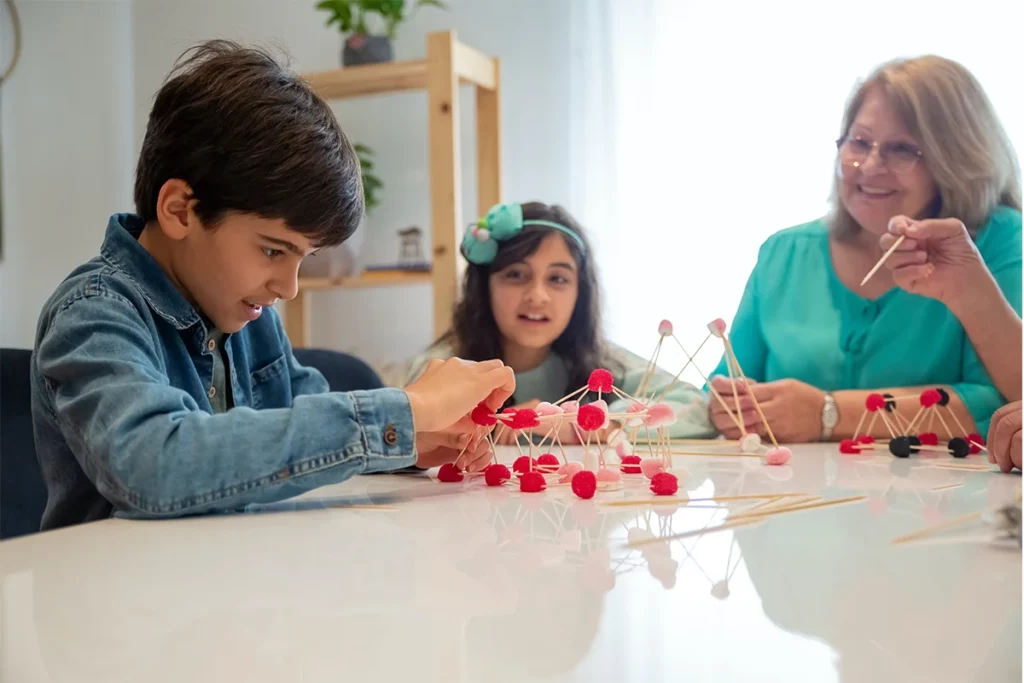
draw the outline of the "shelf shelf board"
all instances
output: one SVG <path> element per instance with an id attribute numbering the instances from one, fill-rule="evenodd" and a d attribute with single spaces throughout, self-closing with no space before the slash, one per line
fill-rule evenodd
<path id="1" fill-rule="evenodd" d="M 367 271 L 356 277 L 299 277 L 299 291 L 308 291 L 327 290 L 345 288 L 364 288 L 429 284 L 433 281 L 431 272 L 395 270 L 383 270 L 381 271 Z"/>

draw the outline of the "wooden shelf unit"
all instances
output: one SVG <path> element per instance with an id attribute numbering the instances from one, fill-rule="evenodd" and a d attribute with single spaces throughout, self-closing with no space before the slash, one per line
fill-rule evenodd
<path id="1" fill-rule="evenodd" d="M 460 119 L 459 86 L 465 84 L 475 88 L 477 156 L 478 215 L 482 215 L 502 197 L 500 119 L 500 61 L 456 40 L 454 31 L 427 34 L 427 59 L 358 66 L 303 74 L 305 78 L 324 99 L 340 99 L 418 90 L 427 90 L 431 212 L 430 229 L 432 248 L 430 272 L 372 271 L 350 278 L 300 278 L 298 296 L 285 303 L 285 327 L 292 345 L 298 347 L 309 346 L 311 322 L 311 297 L 313 292 L 341 288 L 359 288 L 431 284 L 433 292 L 433 328 L 431 338 L 436 338 L 449 327 L 458 285 L 458 235 L 463 223 L 461 212 L 462 190 L 460 160 Z"/>

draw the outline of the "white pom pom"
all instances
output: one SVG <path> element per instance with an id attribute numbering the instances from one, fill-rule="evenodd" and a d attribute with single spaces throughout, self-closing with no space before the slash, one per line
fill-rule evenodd
<path id="1" fill-rule="evenodd" d="M 489 240 L 490 235 L 488 230 L 484 228 L 476 228 L 474 231 L 474 235 L 479 242 L 485 242 Z"/>
<path id="2" fill-rule="evenodd" d="M 740 441 L 740 448 L 742 453 L 756 453 L 759 449 L 762 443 L 761 438 L 758 433 L 749 433 Z"/>

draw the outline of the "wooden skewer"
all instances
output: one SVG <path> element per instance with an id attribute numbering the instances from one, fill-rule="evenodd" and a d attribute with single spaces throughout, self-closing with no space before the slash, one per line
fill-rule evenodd
<path id="1" fill-rule="evenodd" d="M 760 454 L 752 453 L 720 452 L 702 451 L 670 451 L 671 456 L 694 457 L 736 457 L 755 458 L 759 459 L 762 457 Z"/>
<path id="2" fill-rule="evenodd" d="M 870 280 L 886 261 L 904 241 L 906 236 L 904 234 L 899 237 L 889 249 L 885 252 L 881 258 L 863 279 L 860 285 L 862 287 Z"/>
<path id="3" fill-rule="evenodd" d="M 656 402 L 662 401 L 669 391 L 673 388 L 680 378 L 682 374 L 692 363 L 693 359 L 691 358 L 684 364 L 682 368 L 673 379 L 671 383 L 663 390 L 659 394 L 655 401 Z M 712 336 L 710 332 L 698 347 L 694 354 L 695 357 Z"/>
<path id="4" fill-rule="evenodd" d="M 739 396 L 736 390 L 736 381 L 733 370 L 733 356 L 730 351 L 726 356 L 727 373 L 729 377 L 732 388 L 732 393 L 734 400 L 735 409 L 738 416 L 742 415 L 739 403 Z M 745 427 L 744 420 L 739 419 L 741 439 L 747 436 L 747 432 Z"/>
<path id="5" fill-rule="evenodd" d="M 953 484 L 949 484 L 932 488 L 929 490 L 933 492 L 963 487 L 963 483 L 955 483 Z"/>
<path id="6" fill-rule="evenodd" d="M 731 342 L 727 335 L 723 335 L 723 340 L 728 354 L 731 356 L 737 371 L 747 388 L 748 393 L 753 401 L 756 410 L 776 450 L 779 445 L 771 428 L 750 385 L 745 376 L 731 345 Z"/>
<path id="7" fill-rule="evenodd" d="M 587 391 L 589 387 L 584 386 L 559 399 L 552 404 L 554 405 L 558 405 L 566 401 L 574 398 L 582 394 Z"/>
<path id="8" fill-rule="evenodd" d="M 918 531 L 895 538 L 891 541 L 890 545 L 899 545 L 931 534 L 935 532 L 965 524 L 980 518 L 984 513 L 984 511 L 977 511 L 922 529 Z"/>
<path id="9" fill-rule="evenodd" d="M 778 498 L 761 502 L 740 511 L 745 514 L 775 508 L 775 506 L 788 506 L 800 503 L 812 502 L 821 498 L 815 495 L 807 495 L 794 497 Z"/>
<path id="10" fill-rule="evenodd" d="M 797 503 L 786 506 L 755 512 L 741 512 L 730 516 L 729 520 L 738 519 L 744 519 L 750 517 L 755 517 L 772 516 L 780 514 L 820 508 L 852 503 L 861 501 L 867 498 L 867 496 L 862 495 L 817 502 Z"/>
<path id="11" fill-rule="evenodd" d="M 918 421 L 923 415 L 928 408 L 921 406 L 918 412 L 915 416 L 911 421 L 907 429 L 907 432 L 910 433 L 914 428 L 917 425 Z"/>
<path id="12" fill-rule="evenodd" d="M 784 498 L 802 497 L 809 494 L 793 493 L 783 493 L 779 494 L 749 494 L 718 496 L 699 498 L 691 498 L 686 496 L 668 497 L 657 497 L 609 501 L 602 502 L 601 506 L 627 507 L 641 505 L 653 505 L 684 504 L 692 502 L 722 502 L 752 500 L 769 500 L 774 501 Z"/>
<path id="13" fill-rule="evenodd" d="M 627 543 L 627 547 L 634 548 L 664 542 L 668 542 L 728 529 L 761 523 L 763 520 L 759 518 L 752 518 L 752 519 L 733 522 L 734 521 L 727 521 L 715 527 L 697 529 L 692 531 L 667 536 L 644 539 L 638 541 Z"/>
<path id="14" fill-rule="evenodd" d="M 854 442 L 860 435 L 860 431 L 867 416 L 868 412 L 866 409 L 862 414 L 862 416 L 859 421 L 855 430 L 853 437 Z"/>
<path id="15" fill-rule="evenodd" d="M 951 462 L 947 463 L 931 463 L 924 466 L 934 468 L 962 470 L 986 472 L 991 470 L 990 466 L 986 465 L 981 465 L 969 463 L 960 463 Z"/>

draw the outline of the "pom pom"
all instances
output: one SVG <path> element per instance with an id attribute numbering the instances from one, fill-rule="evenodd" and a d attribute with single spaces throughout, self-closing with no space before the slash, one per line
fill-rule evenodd
<path id="1" fill-rule="evenodd" d="M 879 393 L 873 393 L 868 395 L 865 401 L 865 407 L 870 412 L 876 412 L 886 406 L 886 401 L 883 395 Z"/>
<path id="2" fill-rule="evenodd" d="M 438 476 L 438 480 L 446 483 L 450 483 L 463 481 L 464 475 L 454 463 L 446 463 L 439 467 Z"/>
<path id="3" fill-rule="evenodd" d="M 643 421 L 646 427 L 655 428 L 669 426 L 673 424 L 677 421 L 677 417 L 671 406 L 665 403 L 657 403 L 648 407 L 646 416 Z"/>
<path id="4" fill-rule="evenodd" d="M 578 401 L 573 400 L 571 401 L 567 401 L 561 405 L 562 413 L 568 415 L 572 415 L 577 414 L 579 409 L 579 405 Z"/>
<path id="5" fill-rule="evenodd" d="M 940 394 L 940 399 L 938 405 L 943 407 L 948 405 L 950 398 L 949 394 L 946 390 L 941 388 L 937 388 L 936 391 Z"/>
<path id="6" fill-rule="evenodd" d="M 720 317 L 710 322 L 707 326 L 710 333 L 719 338 L 723 338 L 726 331 L 726 324 Z"/>
<path id="7" fill-rule="evenodd" d="M 559 467 L 559 462 L 556 456 L 550 453 L 541 454 L 537 459 L 537 465 L 547 471 L 555 472 Z"/>
<path id="8" fill-rule="evenodd" d="M 911 452 L 916 453 L 920 452 L 921 441 L 916 435 L 911 435 L 906 437 L 911 446 Z"/>
<path id="9" fill-rule="evenodd" d="M 892 413 L 896 408 L 896 399 L 890 394 L 886 393 L 882 395 L 885 400 L 885 411 Z"/>
<path id="10" fill-rule="evenodd" d="M 889 450 L 892 455 L 902 458 L 908 458 L 911 452 L 911 444 L 909 440 L 906 436 L 901 436 L 889 441 Z"/>
<path id="11" fill-rule="evenodd" d="M 546 481 L 543 475 L 538 472 L 525 472 L 520 479 L 520 491 L 526 493 L 531 493 L 543 491 L 546 487 Z"/>
<path id="12" fill-rule="evenodd" d="M 602 392 L 607 393 L 612 391 L 614 379 L 612 373 L 606 369 L 599 368 L 592 371 L 588 380 L 588 387 L 591 392 Z"/>
<path id="13" fill-rule="evenodd" d="M 760 435 L 756 433 L 749 433 L 741 439 L 740 448 L 742 453 L 756 453 L 759 449 L 762 443 Z"/>
<path id="14" fill-rule="evenodd" d="M 857 443 L 862 444 L 871 444 L 875 443 L 874 437 L 869 435 L 861 435 L 856 441 Z"/>
<path id="15" fill-rule="evenodd" d="M 622 473 L 631 474 L 640 474 L 642 471 L 640 455 L 627 455 L 625 456 L 621 456 L 622 463 L 620 468 Z"/>
<path id="16" fill-rule="evenodd" d="M 678 480 L 676 476 L 670 473 L 665 472 L 661 472 L 654 475 L 651 481 L 650 489 L 654 495 L 663 496 L 668 496 L 675 495 L 678 490 Z"/>
<path id="17" fill-rule="evenodd" d="M 626 412 L 629 414 L 638 414 L 643 413 L 647 410 L 644 404 L 637 402 L 633 402 L 629 407 L 628 405 Z M 627 426 L 639 426 L 643 424 L 644 419 L 644 415 L 639 415 L 634 418 L 627 418 L 626 422 Z"/>
<path id="18" fill-rule="evenodd" d="M 485 426 L 492 426 L 496 424 L 497 418 L 493 416 L 493 411 L 482 402 L 475 407 L 471 413 L 471 419 L 476 425 Z"/>
<path id="19" fill-rule="evenodd" d="M 513 471 L 520 474 L 530 471 L 531 467 L 531 457 L 523 455 L 515 460 L 513 466 Z M 538 462 L 534 459 L 532 463 L 535 469 Z"/>
<path id="20" fill-rule="evenodd" d="M 965 458 L 970 452 L 970 446 L 966 440 L 959 437 L 955 437 L 948 442 L 947 446 L 952 453 L 953 457 L 958 458 Z"/>
<path id="21" fill-rule="evenodd" d="M 730 593 L 729 585 L 727 580 L 721 580 L 713 585 L 711 591 L 711 595 L 719 600 L 723 600 L 729 597 Z"/>
<path id="22" fill-rule="evenodd" d="M 857 442 L 851 439 L 842 439 L 839 445 L 839 452 L 845 454 L 856 454 L 860 453 L 860 449 L 857 446 Z"/>
<path id="23" fill-rule="evenodd" d="M 615 449 L 616 453 L 620 459 L 633 454 L 633 448 L 632 444 L 627 441 L 621 441 L 616 444 Z"/>
<path id="24" fill-rule="evenodd" d="M 487 242 L 490 237 L 490 233 L 488 229 L 477 226 L 473 230 L 473 234 L 476 239 L 481 242 Z"/>
<path id="25" fill-rule="evenodd" d="M 933 433 L 923 433 L 918 436 L 921 445 L 937 446 L 939 442 L 937 434 Z"/>
<path id="26" fill-rule="evenodd" d="M 487 467 L 485 471 L 485 481 L 488 486 L 499 486 L 511 479 L 511 473 L 508 467 L 502 464 L 495 463 Z"/>
<path id="27" fill-rule="evenodd" d="M 791 450 L 785 447 L 779 447 L 768 450 L 764 457 L 767 465 L 772 466 L 779 466 L 784 465 L 791 459 Z"/>
<path id="28" fill-rule="evenodd" d="M 514 413 L 509 427 L 515 430 L 537 428 L 540 424 L 537 413 L 532 409 L 524 408 L 518 410 Z"/>
<path id="29" fill-rule="evenodd" d="M 540 402 L 534 409 L 537 415 L 540 417 L 552 416 L 562 414 L 562 408 L 548 402 Z"/>
<path id="30" fill-rule="evenodd" d="M 658 328 L 658 332 L 659 336 L 664 337 L 673 335 L 673 327 L 672 322 L 664 318 L 659 324 Z"/>
<path id="31" fill-rule="evenodd" d="M 612 469 L 606 467 L 599 469 L 596 475 L 597 482 L 612 483 L 621 481 L 621 477 L 620 473 Z M 637 471 L 639 472 L 640 467 L 637 467 Z"/>
<path id="32" fill-rule="evenodd" d="M 607 422 L 606 413 L 599 406 L 592 404 L 579 406 L 577 417 L 577 422 L 580 428 L 585 431 L 594 431 L 600 429 Z"/>
<path id="33" fill-rule="evenodd" d="M 970 454 L 976 454 L 981 452 L 982 450 L 981 446 L 985 446 L 985 442 L 981 435 L 976 433 L 972 433 L 968 435 L 966 440 L 969 442 L 970 450 Z"/>
<path id="34" fill-rule="evenodd" d="M 575 461 L 571 461 L 560 466 L 557 472 L 560 476 L 559 479 L 559 483 L 566 483 L 570 481 L 575 474 L 583 470 L 583 466 L 582 463 Z"/>
<path id="35" fill-rule="evenodd" d="M 939 403 L 943 399 L 936 389 L 925 389 L 920 396 L 920 405 L 926 408 L 931 407 Z"/>
<path id="36" fill-rule="evenodd" d="M 661 458 L 656 457 L 652 458 L 647 458 L 641 461 L 641 470 L 644 476 L 651 480 L 658 473 L 664 471 L 664 464 Z"/>
<path id="37" fill-rule="evenodd" d="M 571 486 L 573 493 L 582 499 L 589 499 L 593 497 L 596 491 L 597 483 L 597 478 L 594 473 L 586 470 L 582 470 L 573 475 L 571 482 Z"/>

